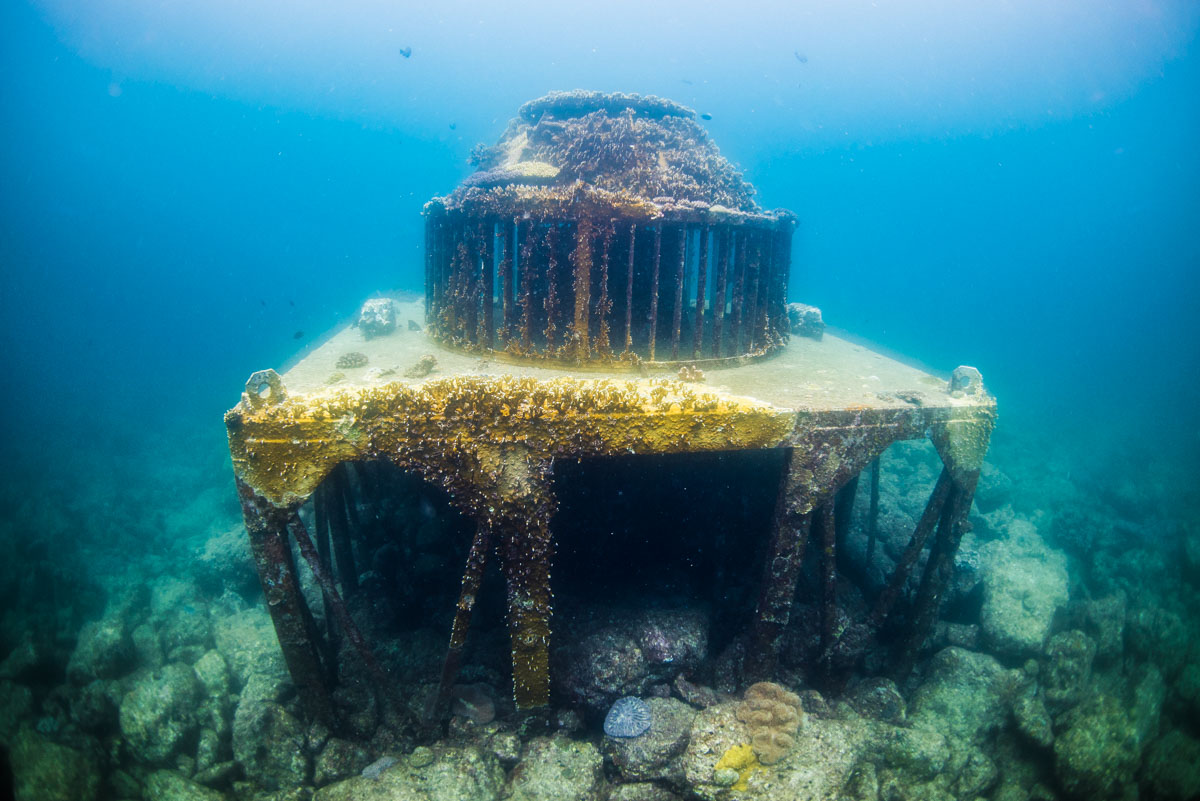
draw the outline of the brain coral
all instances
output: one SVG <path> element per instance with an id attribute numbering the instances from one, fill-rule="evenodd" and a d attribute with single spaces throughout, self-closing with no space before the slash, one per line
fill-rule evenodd
<path id="1" fill-rule="evenodd" d="M 751 739 L 751 745 L 761 764 L 773 764 L 783 758 L 794 745 L 793 735 L 804 720 L 799 697 L 778 684 L 767 682 L 760 682 L 749 687 L 736 711 L 736 717 L 747 726 Z"/>

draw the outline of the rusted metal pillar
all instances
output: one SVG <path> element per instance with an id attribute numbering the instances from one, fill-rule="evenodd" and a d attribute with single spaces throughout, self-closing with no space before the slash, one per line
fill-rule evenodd
<path id="1" fill-rule="evenodd" d="M 868 567 L 872 561 L 877 539 L 878 527 L 878 519 L 880 488 L 880 478 L 881 456 L 873 461 L 871 467 L 870 502 L 868 516 L 868 540 L 865 560 Z"/>
<path id="2" fill-rule="evenodd" d="M 575 246 L 572 253 L 573 271 L 574 311 L 568 346 L 575 358 L 584 361 L 590 358 L 589 322 L 591 307 L 591 277 L 593 256 L 592 251 L 593 225 L 590 217 L 584 216 L 578 222 L 575 234 Z"/>
<path id="3" fill-rule="evenodd" d="M 789 621 L 813 516 L 804 512 L 806 497 L 803 485 L 803 457 L 789 447 L 774 512 L 771 533 L 758 601 L 745 663 L 745 674 L 748 682 L 770 679 L 774 673 L 784 631 Z"/>
<path id="4" fill-rule="evenodd" d="M 635 251 L 637 223 L 632 223 L 629 230 L 629 244 L 625 301 L 625 334 L 624 353 L 630 353 L 632 349 L 632 335 L 633 305 L 635 266 Z"/>
<path id="5" fill-rule="evenodd" d="M 610 261 L 615 221 L 611 219 L 604 229 L 601 238 L 601 252 L 599 282 L 599 297 L 596 305 L 597 323 L 597 340 L 596 349 L 602 356 L 607 357 L 612 355 L 611 328 L 610 316 L 613 304 L 609 292 L 609 275 Z"/>
<path id="6" fill-rule="evenodd" d="M 503 343 L 507 343 L 512 336 L 512 332 L 516 317 L 514 307 L 514 282 L 513 278 L 514 262 L 514 230 L 517 224 L 516 220 L 502 219 L 500 224 L 502 245 L 501 272 L 502 320 L 501 326 Z"/>
<path id="7" fill-rule="evenodd" d="M 544 304 L 547 320 L 544 334 L 546 342 L 546 353 L 553 355 L 557 353 L 557 334 L 558 299 L 559 283 L 557 254 L 558 236 L 557 223 L 551 222 L 546 230 L 545 245 L 547 254 L 546 273 L 546 292 Z"/>
<path id="8" fill-rule="evenodd" d="M 345 467 L 343 462 L 334 468 L 327 480 L 329 487 L 325 502 L 332 539 L 333 552 L 336 558 L 338 573 L 345 595 L 350 598 L 358 592 L 358 572 L 351 539 L 353 533 L 347 517 L 349 505 L 351 501 L 344 473 Z"/>
<path id="9" fill-rule="evenodd" d="M 732 233 L 728 226 L 721 226 L 716 234 L 719 238 L 718 247 L 717 273 L 712 305 L 713 309 L 713 337 L 712 354 L 713 358 L 721 357 L 722 333 L 725 314 L 730 248 L 730 240 Z"/>
<path id="10" fill-rule="evenodd" d="M 650 303 L 648 321 L 649 326 L 648 339 L 648 346 L 649 360 L 653 362 L 655 358 L 660 282 L 660 269 L 662 234 L 662 225 L 654 225 L 654 232 L 652 274 L 652 279 L 649 303 Z"/>
<path id="11" fill-rule="evenodd" d="M 451 631 L 450 643 L 444 660 L 437 693 L 429 702 L 425 710 L 425 722 L 430 723 L 439 718 L 449 703 L 450 694 L 458 674 L 474 607 L 478 596 L 489 552 L 492 546 L 492 531 L 489 525 L 480 522 L 477 526 L 464 568 L 460 592 Z"/>
<path id="12" fill-rule="evenodd" d="M 237 488 L 252 551 L 268 608 L 286 665 L 310 718 L 330 727 L 335 723 L 331 694 L 331 671 L 321 661 L 318 632 L 300 589 L 287 536 L 287 525 L 294 511 L 272 506 L 241 479 L 237 478 Z"/>
<path id="13" fill-rule="evenodd" d="M 494 316 L 494 288 L 495 284 L 494 267 L 494 246 L 495 234 L 493 222 L 489 220 L 480 224 L 481 254 L 482 265 L 479 293 L 482 305 L 481 319 L 477 333 L 477 342 L 481 347 L 491 350 L 493 346 L 493 338 L 495 333 Z"/>
<path id="14" fill-rule="evenodd" d="M 679 253 L 675 278 L 671 335 L 672 351 L 672 360 L 678 360 L 681 335 L 684 286 L 687 268 L 687 259 L 690 234 L 686 225 L 682 225 L 679 229 Z"/>
<path id="15" fill-rule="evenodd" d="M 523 352 L 529 352 L 532 343 L 533 307 L 533 288 L 535 279 L 533 261 L 535 249 L 534 238 L 534 224 L 530 221 L 524 221 L 519 231 L 520 243 L 520 262 L 519 260 L 521 323 L 520 346 Z"/>
<path id="16" fill-rule="evenodd" d="M 814 529 L 820 536 L 821 556 L 821 614 L 820 649 L 822 653 L 827 651 L 831 646 L 838 633 L 836 629 L 837 611 L 836 583 L 837 579 L 837 532 L 838 522 L 836 518 L 835 503 L 831 498 L 815 510 Z"/>
<path id="17" fill-rule="evenodd" d="M 699 243 L 695 313 L 692 354 L 693 359 L 699 359 L 702 345 L 705 305 L 707 269 L 707 264 L 709 256 L 709 227 L 705 225 L 701 227 L 699 235 L 700 239 Z"/>

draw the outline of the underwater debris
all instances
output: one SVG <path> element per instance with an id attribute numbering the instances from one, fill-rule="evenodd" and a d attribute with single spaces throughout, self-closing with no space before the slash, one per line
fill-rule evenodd
<path id="1" fill-rule="evenodd" d="M 358 327 L 366 340 L 393 333 L 397 326 L 396 305 L 390 298 L 374 298 L 368 300 L 362 305 L 354 325 Z"/>
<path id="2" fill-rule="evenodd" d="M 398 50 L 399 55 L 406 59 L 410 58 L 412 54 L 412 49 L 411 45 L 406 47 L 400 48 Z"/>
<path id="3" fill-rule="evenodd" d="M 609 710 L 605 718 L 603 726 L 605 734 L 611 737 L 624 738 L 631 738 L 643 735 L 650 729 L 652 718 L 649 706 L 641 699 L 631 696 L 627 696 L 617 700 Z"/>
<path id="4" fill-rule="evenodd" d="M 373 762 L 362 770 L 360 776 L 377 781 L 384 771 L 398 763 L 396 758 L 389 756 L 384 756 Z"/>
<path id="5" fill-rule="evenodd" d="M 410 378 L 422 378 L 428 376 L 436 369 L 437 359 L 431 354 L 424 354 L 417 362 L 404 371 L 404 376 Z"/>
<path id="6" fill-rule="evenodd" d="M 345 353 L 338 357 L 335 366 L 339 369 L 351 369 L 365 367 L 369 362 L 368 356 L 360 352 L 355 351 Z"/>
<path id="7" fill-rule="evenodd" d="M 822 339 L 825 328 L 821 310 L 817 307 L 801 303 L 788 303 L 787 308 L 791 334 L 799 336 L 806 336 L 818 340 Z"/>
<path id="8" fill-rule="evenodd" d="M 679 368 L 677 375 L 678 379 L 685 382 L 702 382 L 706 379 L 704 372 L 694 365 L 685 365 Z"/>

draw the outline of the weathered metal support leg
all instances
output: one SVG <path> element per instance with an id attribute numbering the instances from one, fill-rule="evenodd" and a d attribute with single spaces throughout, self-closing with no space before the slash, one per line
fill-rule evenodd
<path id="1" fill-rule="evenodd" d="M 877 539 L 878 527 L 879 489 L 881 455 L 872 462 L 871 469 L 870 502 L 868 517 L 868 540 L 866 552 L 866 566 L 870 565 L 872 561 Z"/>
<path id="2" fill-rule="evenodd" d="M 351 532 L 347 517 L 347 508 L 350 501 L 348 497 L 347 483 L 342 473 L 342 465 L 338 465 L 327 480 L 331 485 L 326 501 L 333 548 L 336 559 L 339 577 L 346 596 L 351 597 L 358 592 L 358 574 L 351 541 Z"/>
<path id="3" fill-rule="evenodd" d="M 429 701 L 424 714 L 425 723 L 429 724 L 439 719 L 449 702 L 451 690 L 457 677 L 473 611 L 483 576 L 492 540 L 490 526 L 479 524 L 470 548 L 464 569 L 461 588 L 451 632 L 450 643 L 444 661 L 437 694 Z"/>
<path id="4" fill-rule="evenodd" d="M 912 569 L 924 547 L 925 543 L 942 513 L 943 507 L 949 494 L 952 482 L 949 471 L 944 469 L 939 477 L 907 547 L 896 566 L 888 585 L 876 600 L 870 620 L 871 627 L 879 627 L 887 620 L 908 579 Z"/>
<path id="5" fill-rule="evenodd" d="M 828 501 L 816 510 L 813 528 L 820 536 L 822 558 L 821 563 L 821 587 L 822 591 L 820 644 L 822 653 L 829 649 L 837 635 L 836 621 L 838 617 L 836 591 L 837 530 L 840 526 L 836 513 L 836 502 Z"/>
<path id="6" fill-rule="evenodd" d="M 936 620 L 942 596 L 949 583 L 953 569 L 953 561 L 966 526 L 966 518 L 970 508 L 978 475 L 977 471 L 965 484 L 955 481 L 939 522 L 938 533 L 931 550 L 911 616 L 912 624 L 896 665 L 896 677 L 898 681 L 907 677 L 915 664 L 918 653 L 933 627 Z"/>
<path id="7" fill-rule="evenodd" d="M 332 556 L 329 527 L 327 494 L 325 486 L 319 486 L 313 495 L 314 524 L 318 557 L 323 568 L 332 575 Z M 326 636 L 331 645 L 336 641 L 337 634 L 335 621 L 329 596 L 324 593 L 322 595 Z"/>
<path id="8" fill-rule="evenodd" d="M 299 691 L 307 712 L 312 719 L 328 726 L 333 725 L 333 709 L 327 672 L 321 662 L 316 626 L 300 591 L 287 537 L 287 523 L 294 512 L 272 506 L 239 478 L 237 488 L 252 551 L 268 607 L 288 670 Z"/>
<path id="9" fill-rule="evenodd" d="M 799 511 L 798 504 L 802 499 L 797 490 L 801 478 L 796 467 L 799 458 L 794 450 L 789 450 L 774 513 L 771 536 L 756 613 L 745 663 L 746 680 L 751 682 L 770 678 L 774 673 L 783 633 L 788 624 L 813 516 Z"/>

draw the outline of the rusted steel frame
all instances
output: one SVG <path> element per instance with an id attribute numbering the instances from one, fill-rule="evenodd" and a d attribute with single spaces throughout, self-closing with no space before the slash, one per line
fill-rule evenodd
<path id="1" fill-rule="evenodd" d="M 814 513 L 814 536 L 820 536 L 821 558 L 820 568 L 821 582 L 821 612 L 820 651 L 826 653 L 838 635 L 835 629 L 837 618 L 836 587 L 837 536 L 836 503 L 831 498 L 817 508 Z"/>
<path id="2" fill-rule="evenodd" d="M 358 574 L 353 552 L 347 514 L 348 495 L 343 474 L 343 463 L 334 467 L 327 481 L 331 483 L 327 506 L 333 549 L 342 586 L 347 598 L 356 595 L 358 588 Z"/>
<path id="3" fill-rule="evenodd" d="M 533 292 L 535 275 L 533 261 L 535 249 L 534 222 L 525 220 L 518 233 L 520 240 L 520 258 L 518 266 L 520 277 L 521 335 L 521 349 L 527 352 L 531 349 L 532 338 Z"/>
<path id="4" fill-rule="evenodd" d="M 872 561 L 877 539 L 878 529 L 878 515 L 880 490 L 879 486 L 880 478 L 881 457 L 876 457 L 871 466 L 870 503 L 868 515 L 868 540 L 866 552 L 866 563 L 868 567 Z"/>
<path id="5" fill-rule="evenodd" d="M 692 359 L 698 359 L 701 351 L 703 333 L 707 270 L 707 264 L 709 256 L 709 228 L 706 224 L 700 228 L 697 275 L 696 301 L 692 353 Z"/>
<path id="6" fill-rule="evenodd" d="M 596 306 L 596 310 L 598 321 L 598 340 L 596 348 L 602 355 L 609 356 L 612 352 L 610 316 L 613 304 L 609 292 L 609 274 L 611 247 L 614 235 L 615 220 L 610 220 L 604 228 L 601 240 L 601 253 L 599 283 L 599 296 Z"/>
<path id="7" fill-rule="evenodd" d="M 378 685 L 379 691 L 390 700 L 394 690 L 392 681 L 377 660 L 351 616 L 332 579 L 325 570 L 302 521 L 298 515 L 292 515 L 287 527 L 322 591 L 330 598 L 332 607 L 340 627 Z"/>
<path id="8" fill-rule="evenodd" d="M 462 271 L 468 257 L 464 230 L 460 220 L 455 219 L 451 225 L 449 258 L 445 260 L 445 271 L 444 284 L 445 288 L 444 303 L 439 315 L 438 328 L 442 336 L 456 338 L 460 335 L 461 323 L 460 306 L 462 302 L 463 284 Z"/>
<path id="9" fill-rule="evenodd" d="M 677 263 L 672 320 L 672 360 L 678 360 L 681 335 L 683 294 L 685 279 L 687 268 L 688 253 L 690 249 L 690 232 L 686 224 L 679 226 L 679 255 Z"/>
<path id="10" fill-rule="evenodd" d="M 856 499 L 860 474 L 855 474 L 837 492 L 834 500 L 835 534 L 837 544 L 838 568 L 843 574 L 852 580 L 861 588 L 865 586 L 864 566 L 851 559 L 846 543 L 848 533 L 853 517 L 853 509 Z"/>
<path id="11" fill-rule="evenodd" d="M 729 355 L 738 355 L 741 351 L 741 341 L 743 306 L 743 301 L 747 264 L 747 231 L 743 229 L 736 232 L 733 269 L 734 273 L 734 284 L 731 305 L 731 345 Z"/>
<path id="12" fill-rule="evenodd" d="M 717 279 L 713 297 L 713 339 L 712 354 L 715 359 L 721 357 L 722 332 L 725 312 L 730 248 L 731 229 L 727 226 L 721 226 L 717 233 L 718 239 Z"/>
<path id="13" fill-rule="evenodd" d="M 495 285 L 494 266 L 494 245 L 495 237 L 494 222 L 488 221 L 480 223 L 480 235 L 482 242 L 481 255 L 482 261 L 481 282 L 482 319 L 477 335 L 477 340 L 483 348 L 492 349 L 495 331 L 494 318 L 494 289 Z"/>
<path id="14" fill-rule="evenodd" d="M 805 496 L 803 454 L 789 447 L 773 514 L 771 533 L 745 665 L 746 677 L 751 680 L 768 680 L 774 673 L 784 631 L 788 624 L 814 515 L 802 512 Z"/>
<path id="15" fill-rule="evenodd" d="M 548 317 L 544 334 L 546 342 L 545 353 L 552 356 L 556 355 L 558 302 L 558 264 L 557 259 L 558 227 L 556 222 L 550 221 L 545 237 L 545 245 L 547 253 L 546 272 L 546 294 L 543 306 Z"/>
<path id="16" fill-rule="evenodd" d="M 480 316 L 482 231 L 480 222 L 467 227 L 465 240 L 467 244 L 467 257 L 464 261 L 462 278 L 464 283 L 463 300 L 464 323 L 462 333 L 464 342 L 478 344 L 478 329 Z"/>
<path id="17" fill-rule="evenodd" d="M 255 493 L 251 487 L 239 478 L 237 488 L 252 552 L 267 605 L 287 668 L 297 688 L 308 715 L 314 720 L 332 727 L 334 717 L 328 666 L 322 664 L 318 632 L 300 589 L 287 536 L 287 524 L 292 511 L 274 507 Z"/>
<path id="18" fill-rule="evenodd" d="M 746 304 L 744 308 L 744 332 L 743 337 L 746 343 L 745 350 L 752 350 L 761 343 L 757 336 L 757 319 L 763 258 L 763 249 L 761 245 L 761 234 L 756 231 L 749 234 L 747 276 L 746 274 L 747 290 Z"/>
<path id="19" fill-rule="evenodd" d="M 878 627 L 887 621 L 897 600 L 905 587 L 912 569 L 919 557 L 929 536 L 941 515 L 953 483 L 949 469 L 944 468 L 939 476 L 921 517 L 916 526 L 909 543 L 896 565 L 888 584 L 876 600 L 870 618 L 869 626 Z"/>
<path id="20" fill-rule="evenodd" d="M 500 224 L 502 247 L 501 265 L 502 341 L 506 343 L 512 335 L 515 318 L 514 301 L 514 229 L 517 224 L 515 220 L 502 218 Z"/>
<path id="21" fill-rule="evenodd" d="M 785 341 L 791 332 L 787 314 L 787 292 L 790 279 L 792 240 L 792 228 L 790 225 L 773 233 L 778 247 L 773 268 L 774 283 L 773 300 L 773 307 L 769 312 L 773 330 L 778 341 Z"/>
<path id="22" fill-rule="evenodd" d="M 591 355 L 591 350 L 589 333 L 591 306 L 591 279 L 593 255 L 592 251 L 593 225 L 591 218 L 585 215 L 577 222 L 575 234 L 575 245 L 571 257 L 573 265 L 574 314 L 568 339 L 569 347 L 576 359 L 587 360 Z"/>
<path id="23" fill-rule="evenodd" d="M 660 274 L 660 266 L 662 235 L 663 229 L 662 225 L 654 225 L 654 235 L 651 290 L 649 299 L 650 305 L 648 317 L 649 326 L 648 341 L 648 348 L 649 360 L 653 361 L 655 356 L 659 298 Z"/>
<path id="24" fill-rule="evenodd" d="M 954 479 L 939 523 L 937 536 L 932 546 L 910 618 L 912 622 L 897 663 L 895 675 L 898 680 L 905 679 L 912 670 L 921 647 L 932 629 L 937 617 L 942 597 L 952 577 L 954 559 L 967 524 L 966 523 L 979 473 L 977 469 L 968 473 L 961 481 Z"/>
<path id="25" fill-rule="evenodd" d="M 450 694 L 458 674 L 475 603 L 478 596 L 492 541 L 491 527 L 485 523 L 479 523 L 468 554 L 463 573 L 460 593 L 451 630 L 450 641 L 444 661 L 437 692 L 427 705 L 424 714 L 425 722 L 430 723 L 438 719 L 444 712 L 449 702 Z"/>
<path id="26" fill-rule="evenodd" d="M 635 248 L 637 223 L 631 223 L 629 233 L 629 246 L 625 300 L 625 338 L 624 353 L 630 353 L 632 349 L 632 327 L 633 297 L 635 270 Z"/>

